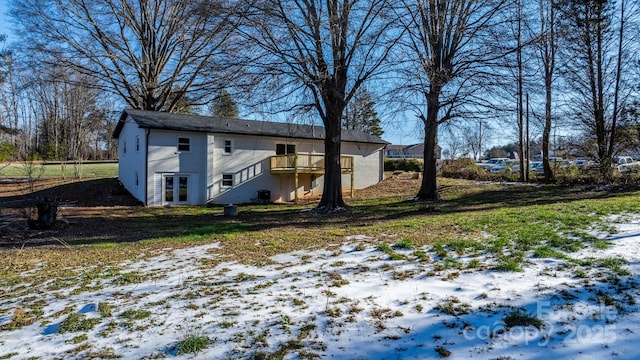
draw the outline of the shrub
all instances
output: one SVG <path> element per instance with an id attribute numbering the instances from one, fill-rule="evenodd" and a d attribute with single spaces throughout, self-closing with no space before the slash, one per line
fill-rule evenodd
<path id="1" fill-rule="evenodd" d="M 0 162 L 6 162 L 10 160 L 15 156 L 16 152 L 16 148 L 12 143 L 8 142 L 1 142 L 0 145 Z"/>
<path id="2" fill-rule="evenodd" d="M 422 172 L 424 169 L 424 165 L 422 159 L 384 159 L 384 171 L 399 171 Z"/>
<path id="3" fill-rule="evenodd" d="M 448 160 L 443 163 L 441 173 L 443 177 L 473 180 L 479 180 L 483 181 L 490 180 L 497 178 L 499 175 L 491 173 L 480 167 L 471 159 L 460 159 L 456 160 Z"/>

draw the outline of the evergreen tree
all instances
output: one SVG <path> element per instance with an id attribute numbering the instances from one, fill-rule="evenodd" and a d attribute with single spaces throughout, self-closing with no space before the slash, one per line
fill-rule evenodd
<path id="1" fill-rule="evenodd" d="M 174 103 L 173 109 L 165 108 L 167 107 L 162 108 L 162 111 L 177 113 L 182 114 L 193 114 L 193 107 L 190 99 L 183 88 L 177 85 L 171 92 L 168 98 L 173 105 Z"/>
<path id="2" fill-rule="evenodd" d="M 228 91 L 223 89 L 220 93 L 212 102 L 211 111 L 212 115 L 216 117 L 229 118 L 239 118 L 239 113 L 237 103 L 233 99 L 231 95 Z"/>
<path id="3" fill-rule="evenodd" d="M 371 95 L 366 88 L 361 88 L 356 94 L 353 100 L 347 105 L 343 119 L 343 128 L 363 131 L 375 136 L 379 137 L 384 133 L 380 125 L 380 120 L 374 107 L 375 103 Z"/>

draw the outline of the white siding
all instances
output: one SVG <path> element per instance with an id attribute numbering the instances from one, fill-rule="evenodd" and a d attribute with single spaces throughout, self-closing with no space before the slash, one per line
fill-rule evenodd
<path id="1" fill-rule="evenodd" d="M 129 118 L 127 118 L 119 136 L 119 161 L 118 172 L 119 180 L 124 186 L 134 197 L 142 202 L 146 203 L 145 185 L 146 171 L 145 161 L 146 143 L 146 135 L 145 130 L 138 127 L 136 123 Z M 139 148 L 136 150 L 136 138 L 139 138 Z M 136 186 L 136 172 L 138 175 L 138 183 Z"/>
<path id="2" fill-rule="evenodd" d="M 207 167 L 207 134 L 203 133 L 170 131 L 166 130 L 151 130 L 149 137 L 149 146 L 148 167 L 150 176 L 148 178 L 148 188 L 154 190 L 149 192 L 148 204 L 154 206 L 162 205 L 162 191 L 158 191 L 158 185 L 161 189 L 162 176 L 154 176 L 159 175 L 180 174 L 189 176 L 189 204 L 205 204 L 206 198 L 205 187 L 198 185 L 206 183 Z M 189 138 L 189 151 L 178 151 L 178 137 Z"/>
<path id="3" fill-rule="evenodd" d="M 378 183 L 383 180 L 383 146 L 379 144 L 349 143 L 342 143 L 342 155 L 354 156 L 354 171 L 355 175 L 354 179 L 355 185 L 355 189 L 362 189 Z M 343 189 L 350 188 L 350 176 L 343 174 Z"/>
<path id="4" fill-rule="evenodd" d="M 270 157 L 275 155 L 276 143 L 295 144 L 298 152 L 310 152 L 314 150 L 314 144 L 302 144 L 291 139 L 283 139 L 251 136 L 216 134 L 213 149 L 213 178 L 208 187 L 210 191 L 209 201 L 219 204 L 238 203 L 250 202 L 257 199 L 258 190 L 269 190 L 271 194 L 271 200 L 277 200 L 280 192 L 280 176 L 271 174 L 270 169 Z M 233 174 L 234 185 L 231 189 L 222 187 L 222 174 Z M 224 140 L 231 140 L 233 147 L 231 154 L 224 154 Z"/>
<path id="5" fill-rule="evenodd" d="M 296 152 L 321 154 L 325 153 L 323 140 L 299 140 L 287 138 L 278 138 L 220 134 L 215 134 L 213 157 L 213 174 L 212 181 L 207 184 L 209 201 L 218 204 L 253 202 L 257 197 L 259 190 L 270 190 L 272 201 L 292 201 L 295 197 L 294 180 L 292 175 L 273 175 L 270 171 L 270 157 L 275 155 L 276 144 L 291 144 L 296 145 Z M 367 144 L 343 143 L 342 150 L 342 155 L 354 156 L 355 179 L 355 189 L 360 189 L 377 183 L 382 180 L 382 144 Z M 308 175 L 300 175 L 298 191 L 299 196 L 318 196 L 322 194 L 324 175 L 319 175 L 314 178 Z M 223 174 L 234 174 L 234 184 L 233 188 L 225 188 L 221 186 Z M 350 190 L 351 180 L 350 175 L 343 175 L 342 182 L 345 193 Z M 224 154 L 224 140 L 232 140 L 233 150 L 231 155 Z"/>

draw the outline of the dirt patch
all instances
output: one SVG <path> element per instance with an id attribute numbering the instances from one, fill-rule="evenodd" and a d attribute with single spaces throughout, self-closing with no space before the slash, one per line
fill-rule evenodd
<path id="1" fill-rule="evenodd" d="M 104 227 L 103 220 L 107 217 L 129 212 L 137 208 L 141 203 L 131 196 L 116 178 L 100 178 L 96 179 L 41 179 L 35 182 L 33 194 L 29 190 L 29 184 L 21 179 L 4 179 L 0 184 L 0 247 L 7 247 L 54 244 L 58 245 L 81 235 L 98 236 L 107 233 L 116 236 L 121 234 L 123 230 L 117 226 Z M 44 231 L 28 230 L 27 219 L 36 217 L 34 206 L 36 199 L 45 197 L 54 198 L 59 202 L 58 221 L 52 229 Z"/>
<path id="2" fill-rule="evenodd" d="M 102 206 L 133 206 L 141 204 L 136 199 L 132 197 L 116 178 L 100 178 L 96 179 L 42 179 L 35 182 L 33 194 L 29 190 L 29 185 L 20 179 L 12 181 L 4 180 L 0 185 L 0 207 L 13 209 L 22 208 L 30 204 L 36 197 L 56 197 L 63 206 L 91 207 Z"/>
<path id="3" fill-rule="evenodd" d="M 367 188 L 356 191 L 356 198 L 385 198 L 401 196 L 415 196 L 419 189 L 422 181 L 417 173 L 403 172 L 399 172 L 391 175 L 381 182 Z"/>

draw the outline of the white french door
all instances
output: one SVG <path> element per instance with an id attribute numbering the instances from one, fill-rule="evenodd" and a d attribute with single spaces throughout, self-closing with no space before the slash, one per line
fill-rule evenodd
<path id="1" fill-rule="evenodd" d="M 165 174 L 162 179 L 163 197 L 162 201 L 164 205 L 181 204 L 185 204 L 189 203 L 189 176 L 185 175 Z"/>

